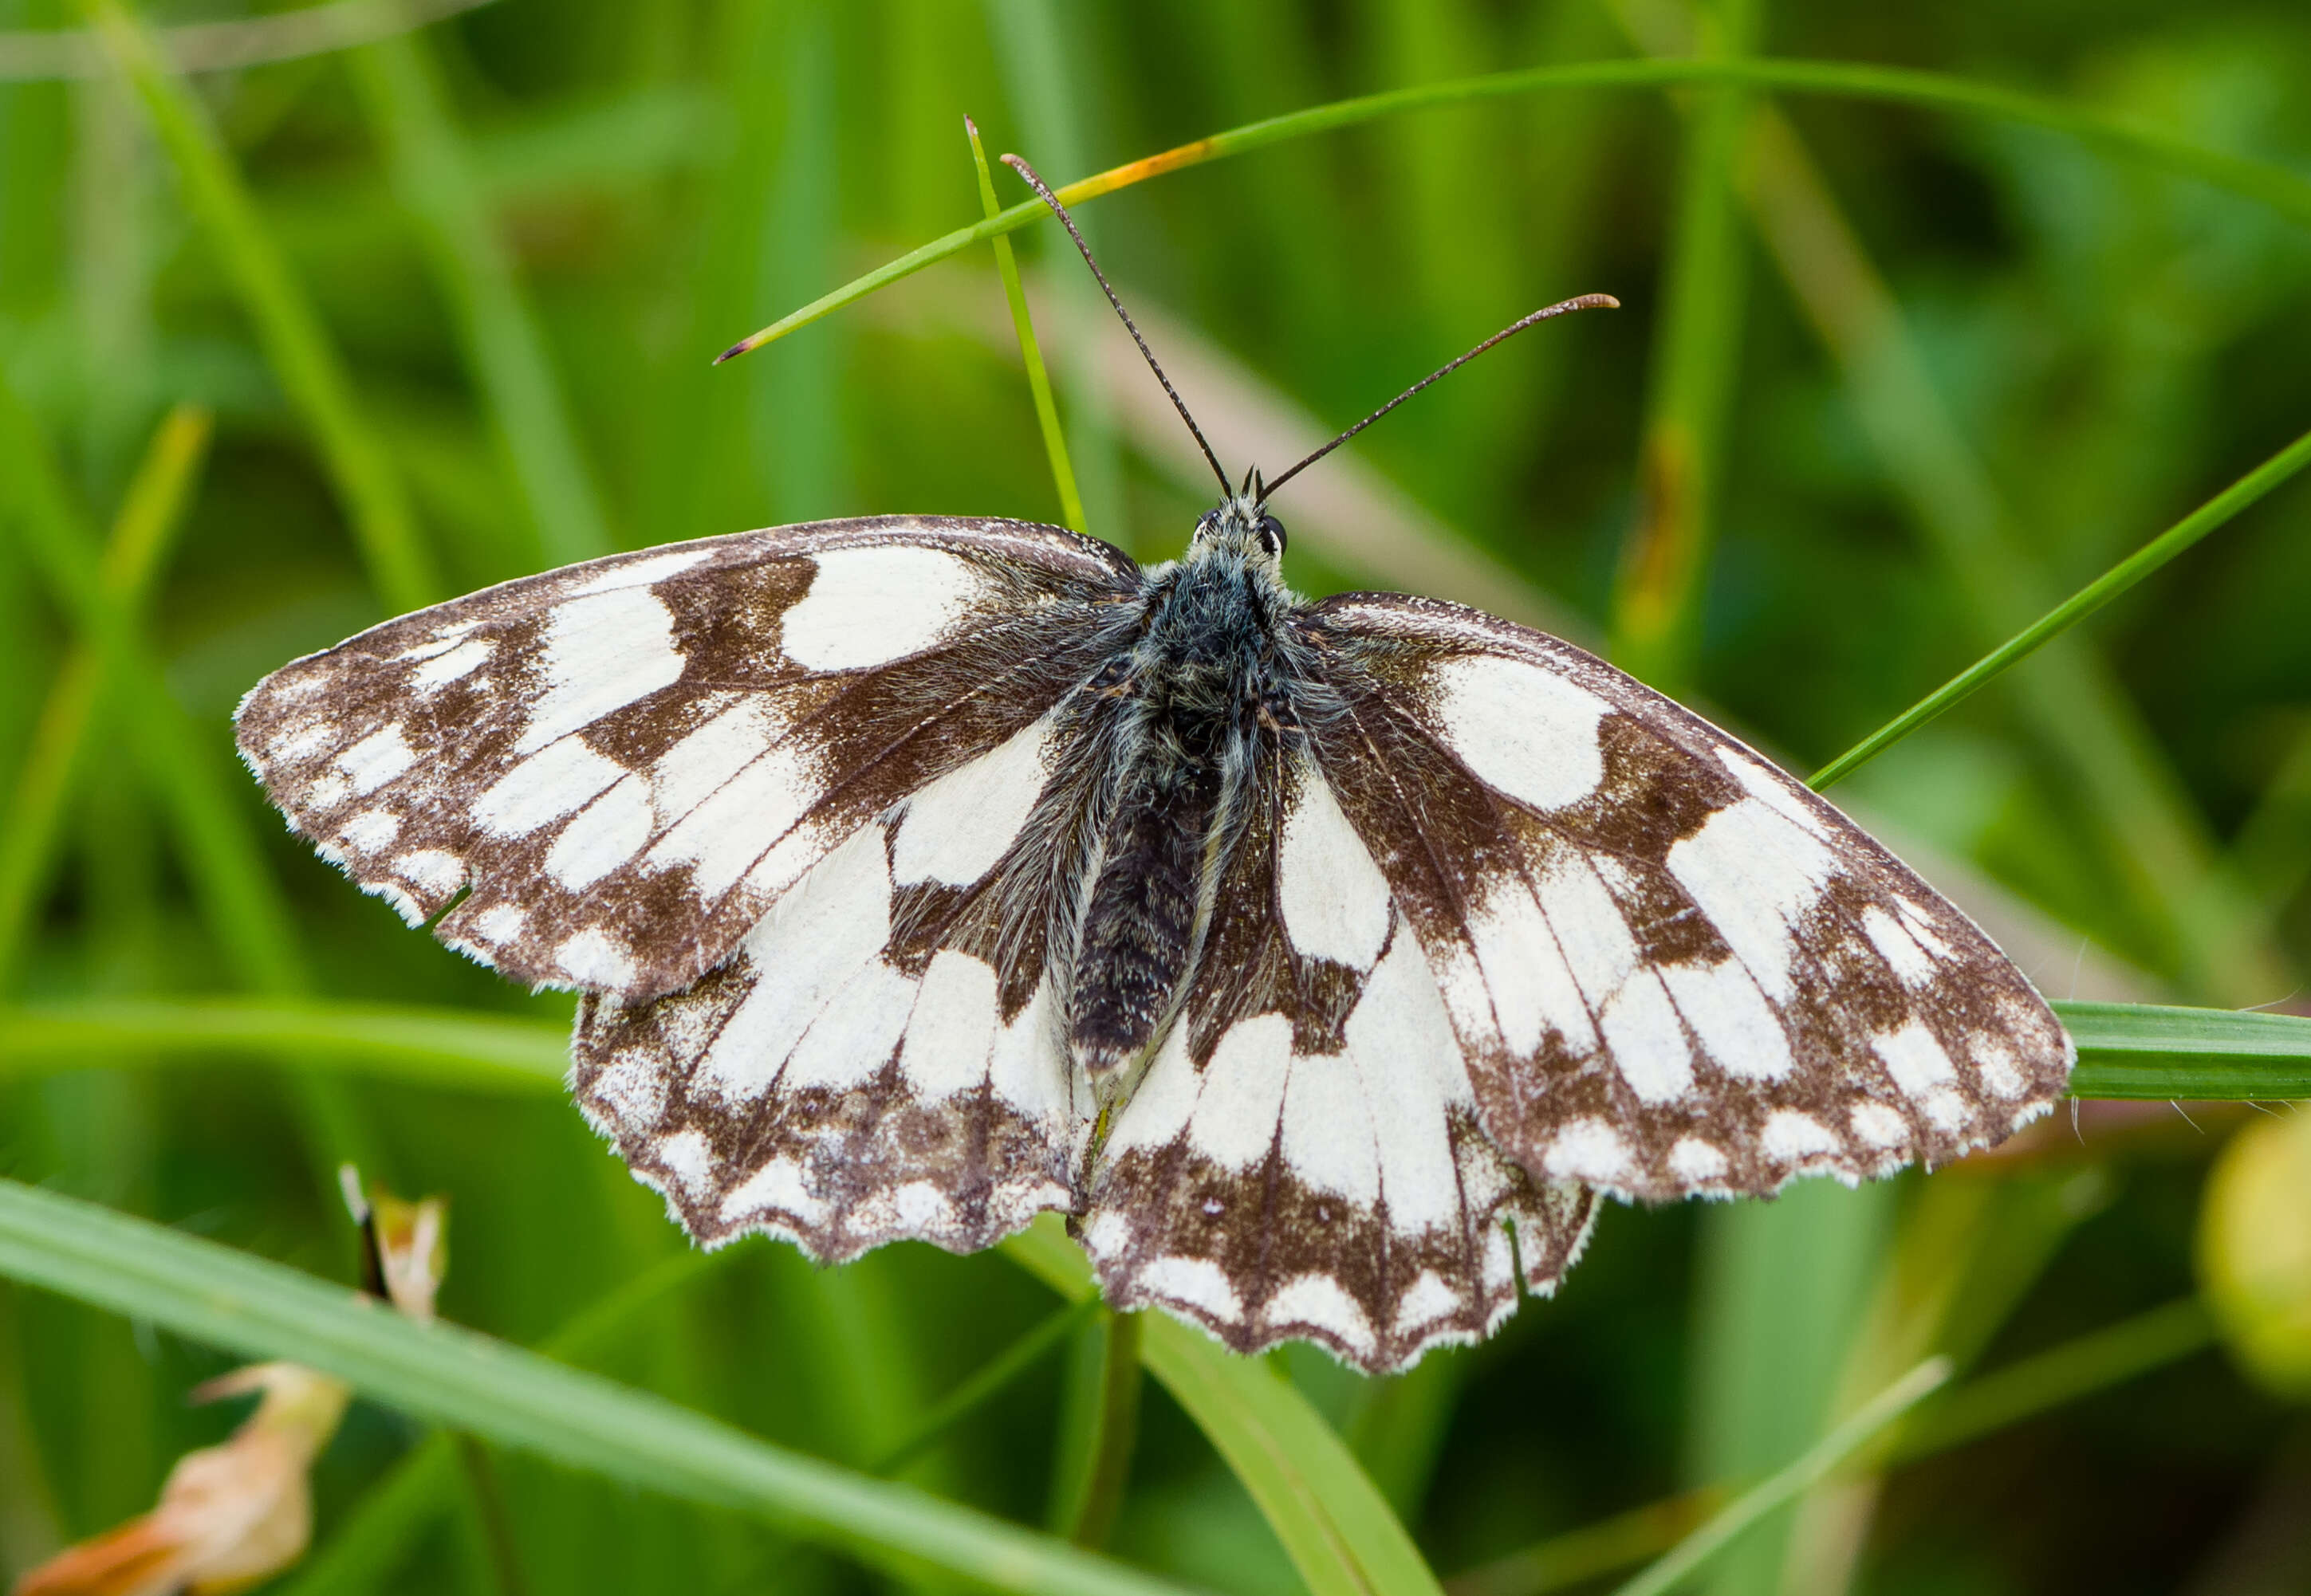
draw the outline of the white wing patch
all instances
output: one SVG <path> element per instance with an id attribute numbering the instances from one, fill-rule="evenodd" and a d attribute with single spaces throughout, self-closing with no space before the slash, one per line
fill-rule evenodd
<path id="1" fill-rule="evenodd" d="M 1199 1069 L 1182 1027 L 1174 1030 L 1116 1120 L 1096 1170 L 1083 1235 L 1112 1301 L 1163 1305 L 1246 1349 L 1295 1336 L 1315 1339 L 1367 1369 L 1400 1367 L 1433 1343 L 1476 1340 L 1514 1305 L 1517 1269 L 1500 1218 L 1516 1218 L 1534 1288 L 1542 1289 L 1577 1249 L 1590 1214 L 1586 1197 L 1569 1192 L 1533 1192 L 1476 1133 L 1474 1096 L 1435 979 L 1411 938 L 1398 934 L 1377 961 L 1344 1026 L 1338 1053 L 1296 1048 L 1292 1020 L 1281 1012 L 1251 1014 L 1231 1024 Z"/>
<path id="2" fill-rule="evenodd" d="M 1074 1163 L 1086 1130 L 1045 985 L 1014 1016 L 1002 1014 L 995 970 L 971 954 L 946 949 L 912 976 L 889 962 L 893 896 L 885 824 L 867 825 L 807 873 L 748 935 L 732 963 L 686 992 L 631 1008 L 594 998 L 580 1011 L 575 1081 L 580 1104 L 639 1175 L 659 1187 L 685 1227 L 711 1245 L 757 1228 L 788 1236 L 821 1260 L 840 1261 L 894 1239 L 920 1238 L 957 1252 L 988 1246 L 1046 1209 L 1071 1206 Z"/>
<path id="3" fill-rule="evenodd" d="M 1286 822 L 1279 858 L 1278 905 L 1291 945 L 1304 957 L 1330 959 L 1362 970 L 1370 969 L 1386 941 L 1392 918 L 1389 887 L 1365 844 L 1349 825 L 1330 787 L 1312 764 L 1304 760 L 1296 800 Z"/>
<path id="4" fill-rule="evenodd" d="M 894 842 L 894 868 L 900 881 L 937 880 L 962 886 L 977 880 L 999 862 L 1023 828 L 1051 774 L 1049 760 L 1054 718 L 1048 715 L 988 753 L 936 780 L 909 799 Z"/>
<path id="5" fill-rule="evenodd" d="M 962 620 L 985 591 L 982 580 L 969 562 L 938 549 L 888 544 L 836 551 L 817 557 L 815 572 L 807 595 L 785 613 L 780 643 L 788 658 L 813 672 L 849 671 L 883 664 L 932 646 Z"/>
<path id="6" fill-rule="evenodd" d="M 1604 774 L 1598 730 L 1609 707 L 1606 702 L 1560 674 L 1503 655 L 1473 654 L 1452 658 L 1437 667 L 1435 723 L 1450 747 L 1476 774 L 1500 791 L 1541 810 L 1557 809 L 1580 802 L 1595 792 Z"/>

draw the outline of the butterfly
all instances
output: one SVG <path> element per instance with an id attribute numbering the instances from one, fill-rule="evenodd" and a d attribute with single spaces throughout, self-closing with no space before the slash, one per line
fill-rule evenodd
<path id="1" fill-rule="evenodd" d="M 1800 1175 L 1856 1181 L 1993 1143 L 2050 1108 L 2068 1080 L 2072 1044 L 2030 984 L 1966 916 L 1826 802 L 1737 739 L 1572 645 L 1454 603 L 1377 592 L 1303 602 L 1282 581 L 1286 534 L 1268 500 L 1290 475 L 1232 482 L 1197 429 L 1223 490 L 1180 559 L 1146 568 L 1101 541 L 1011 519 L 903 516 L 820 522 L 650 549 L 520 579 L 388 622 L 266 677 L 239 711 L 239 746 L 295 830 L 414 924 L 518 981 L 579 991 L 571 1082 L 582 1112 L 703 1245 L 766 1230 L 830 1262 L 903 1238 L 973 1252 L 1052 1210 L 1067 1214 L 1116 1308 L 1164 1307 L 1245 1352 L 1302 1338 L 1372 1372 L 1491 1333 L 1526 1292 L 1548 1293 L 1580 1253 L 1600 1201 L 1768 1194 Z"/>

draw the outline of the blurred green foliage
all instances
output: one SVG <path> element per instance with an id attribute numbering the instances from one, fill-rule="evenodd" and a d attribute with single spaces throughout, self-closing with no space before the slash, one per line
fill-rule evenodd
<path id="1" fill-rule="evenodd" d="M 1914 65 L 2030 91 L 2311 178 L 2311 17 L 2281 4 L 1955 0 L 1932 8 L 1662 0 L 879 0 L 664 4 L 506 0 L 365 46 L 172 82 L 18 72 L 20 35 L 81 24 L 62 0 L 0 0 L 0 999 L 257 992 L 560 1015 L 417 936 L 285 837 L 228 758 L 231 707 L 266 671 L 410 603 L 601 551 L 806 518 L 901 510 L 1060 516 L 985 248 L 719 369 L 707 362 L 737 336 L 981 211 L 962 116 L 1059 181 L 1318 100 L 1516 66 L 1699 49 Z M 1692 89 L 1542 92 L 1382 119 L 1147 183 L 1086 208 L 1086 226 L 1128 298 L 1234 360 L 1240 382 L 1337 424 L 1538 303 L 1605 290 L 1628 308 L 1550 325 L 1476 364 L 1353 446 L 1445 538 L 1474 547 L 1805 768 L 1832 756 L 2302 431 L 2311 410 L 2311 235 L 2298 220 L 2043 130 L 1875 102 Z M 1499 1558 L 1675 1492 L 1764 1473 L 1931 1350 L 1995 1368 L 2185 1296 L 2206 1159 L 2236 1120 L 2188 1126 L 2161 1108 L 1990 1169 L 1710 1211 L 1612 1210 L 1557 1300 L 1528 1305 L 1496 1340 L 1372 1383 L 1296 1349 L 1276 1361 L 1348 1439 L 1436 1568 L 1485 1596 L 1524 1596 L 1579 1558 Z M 2294 483 L 2058 646 L 1868 767 L 1844 794 L 2141 974 L 2131 995 L 2301 1006 L 2290 970 L 2311 964 L 2311 488 Z M 348 1147 L 394 1187 L 454 1199 L 446 1317 L 533 1345 L 686 1246 L 565 1105 L 223 1063 L 161 1070 L 127 1054 L 104 1068 L 0 1077 L 0 1170 L 344 1279 L 353 1251 L 326 1172 Z M 1710 1576 L 1722 1591 L 2256 1591 L 2305 1566 L 2311 1430 L 2193 1338 L 2169 1336 L 2142 1378 L 1914 1462 L 1893 1447 L 1740 1548 Z M 833 1271 L 759 1240 L 667 1288 L 573 1357 L 788 1444 L 862 1467 L 904 1442 L 943 1395 L 1050 1316 L 1051 1296 L 1008 1263 L 902 1246 Z M 221 1354 L 48 1296 L 0 1286 L 0 1568 L 144 1507 L 172 1458 L 231 1422 L 181 1401 Z M 537 1592 L 855 1590 L 881 1578 L 739 1521 L 510 1455 L 499 1461 L 522 1578 Z M 1177 551 L 1201 502 L 1103 383 L 1080 318 L 1089 291 L 1045 226 L 1019 235 L 1092 530 L 1150 559 Z M 1151 1386 L 1112 1547 L 1128 1560 L 1243 1596 L 1295 1588 L 1292 1566 L 1198 1427 Z M 348 1590 L 499 1589 L 466 1516 L 335 1548 L 415 1429 L 363 1405 L 323 1463 L 318 1543 Z M 1050 1357 L 906 1466 L 918 1484 L 1032 1525 L 1045 1517 L 1068 1357 Z M 1312 591 L 1391 579 L 1296 524 L 1292 576 Z M 1668 534 L 1687 584 L 1644 611 L 1646 538 Z M 162 29 L 241 15 L 219 0 L 152 7 Z M 1692 1517 L 1614 1529 L 1641 1558 Z"/>

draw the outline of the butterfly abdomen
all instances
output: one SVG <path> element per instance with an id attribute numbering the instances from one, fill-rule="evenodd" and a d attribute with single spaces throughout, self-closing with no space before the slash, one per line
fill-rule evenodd
<path id="1" fill-rule="evenodd" d="M 1146 625 L 1135 646 L 1101 672 L 1094 687 L 1114 703 L 1108 742 L 1111 774 L 1102 835 L 1082 912 L 1068 1013 L 1069 1051 L 1094 1079 L 1112 1078 L 1155 1044 L 1191 972 L 1205 886 L 1225 848 L 1213 846 L 1234 808 L 1229 794 L 1247 776 L 1246 747 L 1261 734 L 1261 707 L 1281 702 L 1261 663 L 1273 653 L 1265 609 L 1238 562 L 1191 559 L 1152 582 Z"/>

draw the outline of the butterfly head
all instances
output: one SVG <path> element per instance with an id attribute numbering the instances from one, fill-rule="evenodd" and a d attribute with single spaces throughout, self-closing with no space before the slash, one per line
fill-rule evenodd
<path id="1" fill-rule="evenodd" d="M 1256 468 L 1248 473 L 1242 488 L 1232 490 L 1220 503 L 1199 518 L 1191 547 L 1198 551 L 1227 549 L 1249 561 L 1274 569 L 1278 564 L 1288 541 L 1285 527 L 1266 507 L 1267 489 Z"/>

